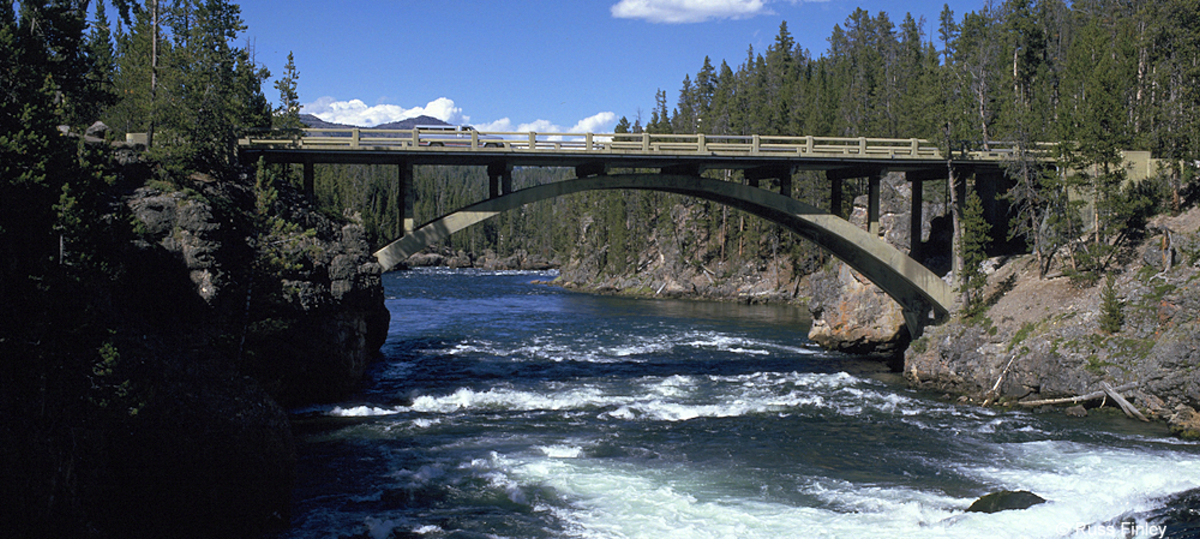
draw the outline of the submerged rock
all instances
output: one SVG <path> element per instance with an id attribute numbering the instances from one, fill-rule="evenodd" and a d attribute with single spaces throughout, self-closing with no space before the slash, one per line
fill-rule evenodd
<path id="1" fill-rule="evenodd" d="M 1000 511 L 1025 509 L 1046 502 L 1043 498 L 1028 491 L 1000 491 L 985 495 L 974 502 L 966 511 L 970 512 L 994 513 Z"/>
<path id="2" fill-rule="evenodd" d="M 1079 418 L 1086 417 L 1088 413 L 1085 407 L 1081 405 L 1077 405 L 1066 408 L 1063 413 L 1069 417 L 1074 417 Z"/>
<path id="3" fill-rule="evenodd" d="M 1182 438 L 1192 440 L 1200 440 L 1200 414 L 1193 409 L 1185 405 L 1180 405 L 1169 419 L 1168 424 L 1173 434 Z"/>

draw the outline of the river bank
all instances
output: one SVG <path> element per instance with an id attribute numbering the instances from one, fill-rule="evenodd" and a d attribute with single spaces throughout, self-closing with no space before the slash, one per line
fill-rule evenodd
<path id="1" fill-rule="evenodd" d="M 1200 299 L 1198 257 L 1200 253 L 1200 210 L 1193 209 L 1179 216 L 1160 216 L 1149 223 L 1141 240 L 1123 249 L 1110 271 L 1123 322 L 1118 331 L 1108 333 L 1101 328 L 1106 281 L 1084 284 L 1056 272 L 1040 279 L 1031 255 L 991 261 L 986 296 L 991 307 L 976 320 L 957 319 L 927 329 L 925 335 L 913 342 L 905 354 L 904 375 L 911 384 L 975 403 L 993 402 L 1020 407 L 1020 402 L 1078 396 L 1102 390 L 1104 385 L 1137 384 L 1124 394 L 1138 410 L 1150 418 L 1168 422 L 1179 436 L 1195 438 L 1200 434 L 1197 410 L 1200 405 L 1200 351 Z M 1098 406 L 1112 399 L 1095 399 L 1083 404 L 1087 408 Z"/>

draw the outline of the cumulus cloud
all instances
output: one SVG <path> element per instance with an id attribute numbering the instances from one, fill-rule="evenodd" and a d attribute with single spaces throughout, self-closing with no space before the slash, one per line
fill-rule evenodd
<path id="1" fill-rule="evenodd" d="M 397 105 L 383 104 L 369 106 L 359 99 L 340 100 L 330 97 L 324 97 L 302 106 L 302 112 L 313 115 L 328 122 L 365 127 L 370 127 L 424 115 L 431 116 L 452 124 L 461 125 L 471 125 L 481 131 L 504 132 L 583 133 L 589 132 L 598 133 L 611 131 L 617 119 L 614 112 L 601 112 L 578 121 L 574 126 L 567 128 L 543 119 L 522 123 L 513 122 L 508 116 L 492 122 L 470 124 L 470 118 L 450 99 L 443 97 L 430 102 L 423 107 L 405 108 Z"/>
<path id="2" fill-rule="evenodd" d="M 615 125 L 616 119 L 615 113 L 611 112 L 602 112 L 584 119 L 571 128 L 570 132 L 578 133 L 597 132 L 610 132 Z"/>
<path id="3" fill-rule="evenodd" d="M 488 123 L 476 123 L 472 125 L 479 131 L 506 132 L 510 132 L 515 130 L 512 121 L 506 117 L 496 121 Z"/>
<path id="4" fill-rule="evenodd" d="M 643 19 L 650 22 L 676 24 L 702 22 L 714 19 L 741 19 L 771 13 L 764 0 L 621 0 L 610 9 L 612 16 L 618 18 Z"/>
<path id="5" fill-rule="evenodd" d="M 572 127 L 566 128 L 544 119 L 539 119 L 532 122 L 514 124 L 512 120 L 506 117 L 490 123 L 477 123 L 472 126 L 481 131 L 508 132 L 572 133 L 585 133 L 590 132 L 595 133 L 610 132 L 616 121 L 616 115 L 612 112 L 601 112 L 579 121 Z"/>
<path id="6" fill-rule="evenodd" d="M 443 97 L 434 100 L 421 107 L 405 108 L 401 106 L 388 104 L 378 104 L 370 107 L 360 100 L 339 101 L 332 97 L 322 97 L 312 103 L 303 105 L 302 112 L 312 114 L 325 121 L 336 123 L 366 127 L 370 127 L 425 115 L 456 124 L 469 121 L 469 117 L 463 115 L 461 108 L 456 107 L 453 100 Z"/>

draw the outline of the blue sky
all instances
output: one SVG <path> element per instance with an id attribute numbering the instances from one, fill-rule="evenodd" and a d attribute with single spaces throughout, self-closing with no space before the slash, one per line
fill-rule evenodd
<path id="1" fill-rule="evenodd" d="M 944 3 L 949 5 L 959 20 L 965 12 L 982 9 L 985 0 L 911 0 L 903 3 L 874 0 L 440 0 L 418 1 L 382 0 L 253 0 L 240 3 L 247 30 L 243 35 L 254 47 L 257 61 L 272 71 L 272 82 L 282 74 L 288 52 L 294 53 L 299 75 L 299 94 L 306 111 L 333 122 L 370 126 L 425 114 L 457 124 L 471 124 L 483 130 L 610 132 L 620 116 L 649 118 L 656 91 L 663 88 L 673 106 L 685 75 L 695 75 L 707 55 L 718 68 L 723 59 L 734 69 L 744 62 L 750 45 L 758 53 L 766 52 L 784 20 L 796 41 L 817 56 L 825 52 L 830 31 L 858 7 L 875 14 L 884 10 L 897 25 L 907 12 L 926 20 L 925 31 L 936 36 L 936 21 Z M 269 86 L 263 89 L 271 100 L 278 101 L 278 92 Z"/>

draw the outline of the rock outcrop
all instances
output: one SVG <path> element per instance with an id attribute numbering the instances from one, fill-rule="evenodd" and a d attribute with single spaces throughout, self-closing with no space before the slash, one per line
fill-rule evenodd
<path id="1" fill-rule="evenodd" d="M 998 491 L 983 496 L 974 502 L 966 511 L 970 512 L 993 513 L 1009 510 L 1021 510 L 1046 502 L 1046 500 L 1031 492 L 1023 490 L 1019 491 Z"/>
<path id="2" fill-rule="evenodd" d="M 813 317 L 809 338 L 826 349 L 898 360 L 911 340 L 901 307 L 881 290 L 841 262 L 835 262 L 809 278 L 809 309 Z M 901 174 L 889 174 L 882 179 L 880 198 L 880 225 L 884 240 L 903 252 L 909 252 L 910 244 L 911 186 Z M 921 234 L 922 243 L 931 246 L 924 251 L 941 253 L 939 260 L 924 261 L 935 268 L 948 266 L 948 251 L 949 239 L 943 227 L 937 226 L 944 211 L 943 205 L 925 202 L 922 210 L 923 220 Z M 850 221 L 861 227 L 866 227 L 868 198 L 864 195 L 856 198 Z"/>
<path id="3" fill-rule="evenodd" d="M 130 192 L 124 200 L 135 238 L 109 291 L 96 291 L 111 297 L 114 351 L 119 351 L 121 384 L 114 386 L 107 407 L 126 411 L 112 414 L 88 445 L 94 453 L 81 461 L 79 495 L 89 507 L 91 524 L 105 533 L 133 537 L 258 537 L 267 530 L 287 524 L 294 478 L 295 448 L 288 416 L 282 406 L 333 399 L 354 391 L 386 336 L 389 316 L 384 305 L 379 266 L 373 261 L 360 224 L 334 222 L 314 212 L 285 187 L 281 196 L 293 198 L 275 205 L 274 221 L 265 221 L 255 206 L 253 189 L 245 178 L 221 181 L 198 175 L 181 181 L 183 189 L 155 181 Z"/>
<path id="4" fill-rule="evenodd" d="M 1128 261 L 1111 269 L 1124 320 L 1119 331 L 1109 334 L 1100 329 L 1103 284 L 1081 285 L 1064 276 L 1037 277 L 1037 263 L 1028 256 L 1008 260 L 990 275 L 986 295 L 992 305 L 982 318 L 972 321 L 956 320 L 926 330 L 926 334 L 912 344 L 905 356 L 904 374 L 912 384 L 981 401 L 990 398 L 1011 401 L 1049 399 L 1078 396 L 1102 389 L 1104 385 L 1138 384 L 1124 396 L 1147 415 L 1174 422 L 1180 432 L 1196 432 L 1195 410 L 1200 408 L 1200 375 L 1194 367 L 1200 360 L 1200 263 L 1200 208 L 1179 216 L 1157 218 L 1148 228 L 1156 233 L 1118 259 Z"/>
<path id="5" fill-rule="evenodd" d="M 822 271 L 808 279 L 811 296 L 809 307 L 813 319 L 808 338 L 823 348 L 847 353 L 885 358 L 893 358 L 901 356 L 910 339 L 902 311 L 895 301 L 841 262 L 834 264 L 838 272 Z"/>
<path id="6" fill-rule="evenodd" d="M 380 266 L 373 260 L 361 225 L 354 223 L 339 225 L 310 210 L 298 200 L 287 205 L 286 221 L 296 224 L 298 232 L 259 231 L 236 206 L 250 195 L 237 184 L 224 182 L 202 183 L 203 194 L 151 187 L 139 188 L 127 202 L 141 233 L 138 246 L 153 257 L 175 259 L 193 285 L 194 292 L 209 308 L 208 314 L 219 321 L 226 338 L 240 341 L 225 351 L 246 360 L 240 368 L 260 381 L 277 400 L 289 404 L 335 399 L 353 390 L 386 337 L 389 315 L 383 304 Z M 288 266 L 266 275 L 252 246 L 255 242 L 276 245 L 271 256 L 289 258 Z M 208 200 L 225 200 L 220 210 Z"/>

